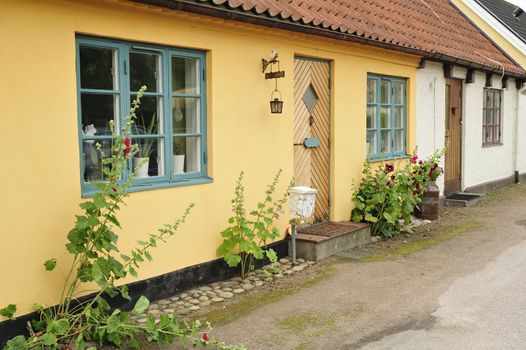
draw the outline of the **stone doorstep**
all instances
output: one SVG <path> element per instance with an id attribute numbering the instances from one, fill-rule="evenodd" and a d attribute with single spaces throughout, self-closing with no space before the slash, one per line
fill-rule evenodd
<path id="1" fill-rule="evenodd" d="M 462 192 L 458 194 L 467 195 L 468 195 L 472 197 L 473 198 L 468 200 L 464 199 L 451 199 L 445 198 L 445 206 L 448 207 L 470 207 L 475 205 L 481 201 L 484 197 L 482 194 L 472 193 L 464 193 Z"/>
<path id="2" fill-rule="evenodd" d="M 297 256 L 306 260 L 320 261 L 321 260 L 337 254 L 343 251 L 353 248 L 357 246 L 366 244 L 371 241 L 370 230 L 370 225 L 368 224 L 344 223 L 350 227 L 349 230 L 334 236 L 325 236 L 310 234 L 297 234 L 296 239 L 296 250 Z M 339 222 L 337 224 L 342 225 L 343 223 Z M 289 243 L 289 253 L 291 248 Z"/>

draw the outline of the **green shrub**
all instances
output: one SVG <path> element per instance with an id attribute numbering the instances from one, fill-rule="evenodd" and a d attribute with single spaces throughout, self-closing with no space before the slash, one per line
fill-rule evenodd
<path id="1" fill-rule="evenodd" d="M 240 265 L 241 271 L 241 276 L 244 278 L 248 272 L 253 269 L 253 263 L 254 259 L 261 260 L 266 256 L 272 263 L 278 259 L 276 253 L 270 248 L 264 249 L 265 245 L 279 236 L 279 230 L 273 226 L 274 220 L 279 217 L 289 196 L 290 189 L 290 185 L 280 199 L 274 202 L 272 198 L 276 190 L 282 171 L 280 169 L 273 179 L 272 183 L 268 185 L 265 194 L 265 199 L 257 204 L 257 208 L 249 212 L 252 219 L 248 219 L 245 207 L 244 187 L 242 183 L 244 174 L 242 171 L 237 180 L 235 190 L 235 194 L 232 200 L 232 211 L 234 215 L 227 220 L 230 226 L 221 232 L 223 239 L 222 244 L 218 247 L 217 252 L 218 256 L 223 256 L 225 260 L 230 267 L 235 267 Z"/>
<path id="2" fill-rule="evenodd" d="M 444 151 L 436 151 L 432 156 L 425 160 L 421 160 L 415 155 L 403 164 L 397 164 L 387 163 L 374 169 L 369 162 L 365 162 L 360 185 L 353 184 L 353 192 L 352 199 L 355 206 L 352 212 L 352 220 L 356 222 L 367 222 L 372 224 L 371 235 L 380 235 L 386 237 L 391 237 L 400 233 L 400 219 L 406 224 L 411 223 L 411 215 L 420 203 L 428 181 L 435 180 L 442 173 L 438 163 Z"/>

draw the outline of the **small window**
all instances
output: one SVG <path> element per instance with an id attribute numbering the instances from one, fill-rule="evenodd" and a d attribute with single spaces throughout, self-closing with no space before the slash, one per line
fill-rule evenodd
<path id="1" fill-rule="evenodd" d="M 501 131 L 502 119 L 502 94 L 501 90 L 491 89 L 484 88 L 483 115 L 483 133 L 482 137 L 483 141 L 483 146 L 502 145 Z"/>
<path id="2" fill-rule="evenodd" d="M 406 155 L 406 84 L 405 79 L 373 75 L 369 75 L 367 83 L 366 141 L 367 155 L 371 158 L 386 158 Z"/>
<path id="3" fill-rule="evenodd" d="M 133 170 L 137 176 L 132 190 L 146 189 L 196 183 L 211 182 L 207 175 L 207 166 L 205 88 L 205 57 L 204 52 L 83 37 L 77 39 L 77 71 L 78 86 L 81 170 L 81 180 L 83 195 L 89 195 L 94 189 L 90 182 L 104 180 L 102 161 L 96 147 L 97 142 L 102 145 L 103 154 L 110 154 L 111 140 L 110 119 L 118 127 L 123 122 L 122 117 L 128 114 L 133 100 L 142 85 L 148 86 L 136 113 L 137 118 L 132 128 L 132 143 L 138 145 L 138 151 L 130 161 L 123 177 L 123 182 Z"/>

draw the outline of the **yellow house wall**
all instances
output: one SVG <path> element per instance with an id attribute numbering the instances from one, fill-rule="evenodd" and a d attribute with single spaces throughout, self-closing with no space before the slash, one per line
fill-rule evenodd
<path id="1" fill-rule="evenodd" d="M 264 187 L 279 168 L 284 170 L 281 189 L 293 174 L 293 56 L 301 55 L 327 59 L 332 61 L 332 110 L 331 200 L 333 220 L 349 220 L 351 208 L 351 181 L 359 179 L 365 152 L 366 77 L 368 72 L 408 78 L 408 151 L 415 146 L 415 77 L 418 58 L 393 52 L 269 29 L 116 1 L 85 2 L 4 0 L 0 14 L 0 78 L 1 113 L 0 146 L 4 155 L 0 176 L 3 185 L 0 204 L 0 261 L 1 271 L 0 308 L 12 302 L 18 305 L 19 314 L 30 312 L 34 302 L 51 305 L 57 301 L 68 260 L 64 246 L 66 234 L 72 226 L 81 201 L 75 63 L 75 33 L 179 47 L 207 50 L 209 173 L 214 183 L 132 193 L 120 214 L 123 229 L 120 235 L 120 247 L 124 253 L 147 233 L 178 217 L 190 202 L 197 203 L 189 219 L 174 238 L 154 251 L 154 263 L 145 263 L 139 272 L 140 280 L 217 258 L 215 251 L 220 242 L 219 232 L 226 226 L 235 180 L 240 170 L 245 170 L 247 205 L 251 208 L 263 195 Z M 283 115 L 270 115 L 268 103 L 274 82 L 265 81 L 259 63 L 274 48 L 278 49 L 282 68 L 288 76 L 278 82 L 285 102 Z M 58 258 L 60 268 L 50 273 L 44 271 L 42 262 L 53 257 Z M 284 231 L 288 223 L 285 214 L 278 225 Z"/>
<path id="2" fill-rule="evenodd" d="M 526 69 L 526 56 L 519 50 L 508 41 L 492 27 L 480 17 L 472 10 L 468 6 L 464 4 L 462 0 L 450 0 L 456 6 L 477 26 L 486 34 L 501 48 L 509 55 L 518 63 L 524 68 Z"/>

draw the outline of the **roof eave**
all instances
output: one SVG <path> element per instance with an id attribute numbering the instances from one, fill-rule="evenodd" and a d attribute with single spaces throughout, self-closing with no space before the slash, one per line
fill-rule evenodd
<path id="1" fill-rule="evenodd" d="M 297 23 L 272 17 L 265 17 L 234 9 L 230 9 L 226 7 L 221 7 L 200 3 L 190 0 L 132 0 L 130 1 L 166 8 L 172 10 L 178 10 L 203 15 L 226 19 L 273 28 L 280 29 L 345 41 L 363 44 L 385 49 L 393 50 L 425 58 L 482 70 L 486 71 L 502 73 L 502 69 L 484 65 L 434 52 L 429 52 L 422 50 L 367 38 L 348 33 L 339 32 L 332 30 Z M 526 72 L 522 74 L 516 72 L 505 70 L 506 75 L 519 78 L 526 78 Z"/>

